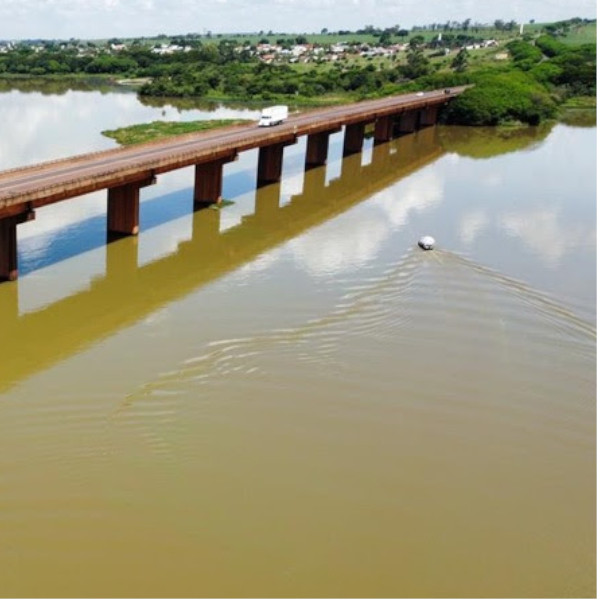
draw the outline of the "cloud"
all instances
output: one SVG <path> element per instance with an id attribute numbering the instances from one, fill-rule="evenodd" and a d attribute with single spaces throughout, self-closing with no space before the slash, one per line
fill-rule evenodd
<path id="1" fill-rule="evenodd" d="M 389 233 L 389 226 L 382 217 L 374 216 L 367 218 L 354 218 L 354 214 L 347 214 L 312 231 L 310 237 L 303 236 L 291 241 L 289 245 L 296 263 L 307 272 L 316 277 L 326 277 L 346 271 L 353 270 L 362 266 L 375 257 L 379 248 Z"/>
<path id="2" fill-rule="evenodd" d="M 398 188 L 386 190 L 375 196 L 374 203 L 381 208 L 389 222 L 396 228 L 403 226 L 407 223 L 411 212 L 424 212 L 439 204 L 443 198 L 443 181 L 439 174 L 429 171 L 414 174 L 409 180 L 405 182 Z"/>
<path id="3" fill-rule="evenodd" d="M 555 266 L 573 246 L 572 241 L 579 245 L 581 239 L 595 239 L 595 231 L 593 225 L 586 225 L 572 226 L 566 225 L 558 207 L 552 208 L 542 208 L 516 213 L 510 213 L 503 215 L 500 219 L 500 225 L 511 235 L 520 238 L 522 242 L 532 250 L 550 266 Z"/>
<path id="4" fill-rule="evenodd" d="M 428 212 L 443 200 L 443 181 L 440 176 L 429 171 L 425 173 L 416 173 L 400 185 L 385 190 L 374 195 L 367 204 L 326 223 L 312 232 L 310 238 L 303 236 L 292 241 L 289 246 L 296 262 L 314 277 L 326 277 L 355 269 L 365 265 L 377 256 L 382 245 L 396 229 L 406 226 L 412 213 Z"/>
<path id="5" fill-rule="evenodd" d="M 459 227 L 459 232 L 461 240 L 467 245 L 471 245 L 479 234 L 480 235 L 490 222 L 489 216 L 482 210 L 478 210 L 467 214 L 462 218 Z"/>
<path id="6" fill-rule="evenodd" d="M 553 21 L 577 16 L 595 18 L 596 10 L 595 0 L 572 0 L 568 3 L 561 0 L 507 0 L 500 4 L 491 0 L 431 0 L 427 2 L 418 0 L 307 0 L 1 0 L 0 5 L 0 39 L 39 38 L 53 39 L 151 36 L 160 33 L 176 34 L 209 30 L 222 33 L 263 31 L 296 32 L 316 32 L 325 27 L 332 31 L 343 29 L 356 29 L 368 24 L 383 27 L 396 24 L 406 27 L 470 18 L 474 21 L 489 23 L 496 19 L 524 21 Z"/>

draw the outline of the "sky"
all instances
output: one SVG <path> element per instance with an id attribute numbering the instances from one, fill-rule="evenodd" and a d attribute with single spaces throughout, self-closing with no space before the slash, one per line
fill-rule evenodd
<path id="1" fill-rule="evenodd" d="M 491 23 L 498 18 L 506 21 L 529 22 L 532 18 L 537 22 L 555 21 L 575 17 L 596 19 L 596 0 L 466 0 L 0 0 L 0 40 L 33 39 L 99 39 L 115 37 L 134 37 L 196 33 L 246 33 L 272 30 L 277 33 L 314 33 L 326 28 L 331 31 L 359 29 L 366 25 L 381 27 L 398 25 L 402 28 L 451 21 L 463 21 L 469 17 L 472 22 Z"/>

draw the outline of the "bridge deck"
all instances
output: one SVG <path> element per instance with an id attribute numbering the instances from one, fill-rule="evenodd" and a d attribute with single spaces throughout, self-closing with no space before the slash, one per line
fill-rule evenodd
<path id="1" fill-rule="evenodd" d="M 419 94 L 414 93 L 310 111 L 292 116 L 283 124 L 270 128 L 259 128 L 254 124 L 230 127 L 194 134 L 189 134 L 148 143 L 78 156 L 0 172 L 0 219 L 48 204 L 94 191 L 131 183 L 151 180 L 155 175 L 182 167 L 230 158 L 242 151 L 276 144 L 293 142 L 300 136 L 335 130 L 347 125 L 372 122 L 379 118 L 441 105 L 461 93 L 465 87 L 454 87 L 447 91 L 437 90 Z"/>

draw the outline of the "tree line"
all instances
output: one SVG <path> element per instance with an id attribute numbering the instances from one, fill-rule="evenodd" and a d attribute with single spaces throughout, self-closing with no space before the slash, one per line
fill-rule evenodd
<path id="1" fill-rule="evenodd" d="M 444 115 L 445 122 L 474 125 L 497 125 L 506 121 L 519 121 L 533 125 L 555 116 L 560 103 L 577 96 L 596 96 L 596 44 L 587 44 L 575 47 L 567 45 L 549 35 L 542 35 L 533 42 L 515 39 L 506 46 L 513 60 L 507 68 L 499 70 L 485 69 L 473 73 L 467 80 L 475 85 L 450 104 Z"/>
<path id="2" fill-rule="evenodd" d="M 329 98 L 353 100 L 394 94 L 417 89 L 429 89 L 466 84 L 476 84 L 451 103 L 444 115 L 447 122 L 483 125 L 493 125 L 512 120 L 534 124 L 554 116 L 558 105 L 572 96 L 596 95 L 596 44 L 573 46 L 563 44 L 557 31 L 564 31 L 564 24 L 535 40 L 524 36 L 505 45 L 512 59 L 504 64 L 483 63 L 475 65 L 465 47 L 444 63 L 432 61 L 436 48 L 457 47 L 466 40 L 463 33 L 440 33 L 427 43 L 422 35 L 414 36 L 402 61 L 387 61 L 377 66 L 368 60 L 356 62 L 341 60 L 325 67 L 317 65 L 266 64 L 248 49 L 231 40 L 196 44 L 187 51 L 168 54 L 155 53 L 147 44 L 135 43 L 120 52 L 82 53 L 78 48 L 49 44 L 39 50 L 23 45 L 0 55 L 0 73 L 32 75 L 108 75 L 118 77 L 144 77 L 150 79 L 138 92 L 144 97 L 194 97 L 225 98 L 246 101 L 276 101 L 291 102 Z"/>

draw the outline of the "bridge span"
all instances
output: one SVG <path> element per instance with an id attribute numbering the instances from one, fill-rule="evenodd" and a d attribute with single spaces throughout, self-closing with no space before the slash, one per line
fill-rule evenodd
<path id="1" fill-rule="evenodd" d="M 277 182 L 281 179 L 284 147 L 307 135 L 305 163 L 306 169 L 324 165 L 327 160 L 329 136 L 344 128 L 343 155 L 347 156 L 362 151 L 366 125 L 374 124 L 374 143 L 384 143 L 395 137 L 436 123 L 439 108 L 464 91 L 465 87 L 454 87 L 449 89 L 414 93 L 310 111 L 291 116 L 282 125 L 260 129 L 256 124 L 227 127 L 206 132 L 184 135 L 138 145 L 81 155 L 0 172 L 0 281 L 14 280 L 18 277 L 16 228 L 21 223 L 34 219 L 36 208 L 102 189 L 108 189 L 107 212 L 107 233 L 109 237 L 138 234 L 139 230 L 139 205 L 140 189 L 156 182 L 156 175 L 195 164 L 194 204 L 196 208 L 219 202 L 221 198 L 223 165 L 233 160 L 243 151 L 258 148 L 257 187 Z"/>

